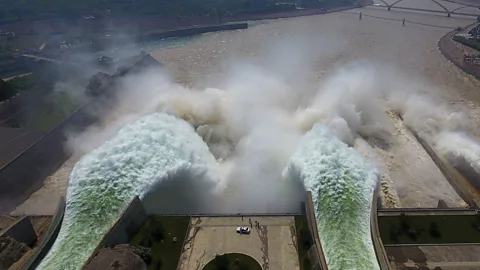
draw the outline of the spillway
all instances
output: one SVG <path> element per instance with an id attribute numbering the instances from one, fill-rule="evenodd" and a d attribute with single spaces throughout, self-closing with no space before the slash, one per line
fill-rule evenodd
<path id="1" fill-rule="evenodd" d="M 307 191 L 311 191 L 319 235 L 329 269 L 333 270 L 340 269 L 344 270 L 353 269 L 379 269 L 372 241 L 370 226 L 370 214 L 374 189 L 378 178 L 378 174 L 374 167 L 370 164 L 353 148 L 349 147 L 331 134 L 327 127 L 321 124 L 316 124 L 312 129 L 304 135 L 297 150 L 290 159 L 283 176 L 290 181 L 302 181 Z"/>
<path id="2" fill-rule="evenodd" d="M 52 248 L 40 265 L 38 269 L 80 269 L 111 226 L 119 216 L 132 198 L 136 195 L 140 195 L 141 200 L 151 190 L 165 181 L 177 181 L 179 177 L 189 178 L 193 181 L 203 181 L 214 190 L 219 179 L 209 168 L 215 164 L 215 160 L 208 147 L 187 122 L 169 115 L 161 113 L 156 113 L 142 117 L 133 123 L 121 128 L 113 138 L 82 158 L 72 170 L 67 191 L 67 200 L 65 216 L 58 236 Z"/>

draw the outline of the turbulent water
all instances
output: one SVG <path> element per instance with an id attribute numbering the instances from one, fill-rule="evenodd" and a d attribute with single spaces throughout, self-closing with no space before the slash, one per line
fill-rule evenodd
<path id="1" fill-rule="evenodd" d="M 212 190 L 216 185 L 218 177 L 209 174 L 209 168 L 215 161 L 207 146 L 188 123 L 169 115 L 157 113 L 143 117 L 131 124 L 124 126 L 115 137 L 81 159 L 75 166 L 70 176 L 67 194 L 67 202 L 64 220 L 59 234 L 52 248 L 40 266 L 39 269 L 80 269 L 98 244 L 103 236 L 119 216 L 131 199 L 136 195 L 145 196 L 147 192 L 163 181 L 173 180 L 180 175 L 189 177 L 194 180 L 211 182 Z"/>
<path id="2" fill-rule="evenodd" d="M 299 148 L 291 158 L 283 175 L 289 180 L 301 179 L 306 189 L 312 193 L 319 235 L 322 244 L 329 269 L 379 269 L 371 239 L 370 224 L 370 212 L 373 194 L 378 175 L 376 170 L 357 152 L 343 143 L 331 134 L 325 125 L 318 124 L 301 139 Z"/>

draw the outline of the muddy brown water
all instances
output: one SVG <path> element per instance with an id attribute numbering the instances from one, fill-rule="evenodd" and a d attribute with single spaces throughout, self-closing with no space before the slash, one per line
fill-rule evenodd
<path id="1" fill-rule="evenodd" d="M 472 132 L 478 135 L 480 123 L 480 83 L 456 68 L 441 55 L 437 48 L 439 38 L 454 28 L 472 23 L 472 19 L 458 18 L 434 15 L 381 10 L 375 8 L 367 7 L 346 12 L 286 19 L 255 21 L 249 29 L 206 34 L 195 41 L 179 47 L 152 52 L 152 55 L 163 63 L 179 83 L 201 88 L 219 86 L 219 78 L 226 75 L 225 70 L 237 63 L 231 59 L 247 59 L 264 65 L 274 45 L 286 40 L 301 50 L 307 45 L 313 58 L 320 59 L 310 64 L 312 68 L 306 69 L 302 75 L 302 85 L 307 88 L 317 89 L 319 82 L 332 75 L 336 69 L 354 61 L 364 61 L 395 70 L 395 79 L 406 83 L 413 81 L 419 82 L 421 92 L 434 94 L 453 110 L 465 110 L 471 122 Z M 389 150 L 375 149 L 383 156 L 394 184 L 400 197 L 402 207 L 436 207 L 439 200 L 443 200 L 450 206 L 463 206 L 464 204 L 420 146 L 412 138 L 401 124 L 392 119 L 390 124 L 395 128 Z M 65 194 L 67 177 L 63 176 L 61 180 L 57 176 L 51 177 L 45 190 L 40 189 L 34 196 L 37 208 L 40 203 L 39 197 L 52 195 L 55 190 L 61 195 Z M 400 20 L 404 18 L 410 21 L 442 26 L 441 28 L 408 23 L 404 26 L 398 21 L 380 19 L 364 16 L 360 22 L 358 12 L 368 15 Z M 291 61 L 284 55 L 277 55 L 278 59 L 284 57 L 286 62 Z M 63 168 L 59 173 L 63 174 L 69 169 Z"/>

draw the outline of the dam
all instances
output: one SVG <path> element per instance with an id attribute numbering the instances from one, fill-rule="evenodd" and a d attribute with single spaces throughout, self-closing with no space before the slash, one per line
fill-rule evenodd
<path id="1" fill-rule="evenodd" d="M 260 195 L 254 194 L 251 198 L 244 195 L 249 186 L 258 187 L 262 193 L 268 194 L 268 185 L 256 184 L 261 177 L 255 178 L 246 173 L 235 179 L 241 183 L 223 197 L 232 198 L 240 192 L 239 200 L 233 201 L 248 210 L 227 213 L 202 211 L 204 213 L 186 213 L 182 207 L 175 205 L 161 209 L 176 208 L 176 213 L 153 213 L 151 205 L 147 205 L 144 199 L 124 195 L 125 207 L 117 207 L 114 211 L 120 211 L 92 249 L 83 256 L 82 267 L 86 269 L 101 269 L 116 262 L 123 264 L 121 259 L 110 260 L 111 256 L 134 258 L 139 264 L 164 265 L 170 269 L 208 269 L 210 264 L 236 262 L 254 265 L 258 269 L 330 269 L 326 262 L 333 260 L 326 252 L 333 243 L 326 242 L 315 216 L 314 192 L 299 187 L 297 203 L 283 201 L 290 211 L 281 211 L 285 206 L 269 211 L 249 211 L 248 199 L 259 203 L 261 209 L 273 209 L 269 206 L 287 196 L 278 196 L 265 202 L 258 200 Z M 396 208 L 387 208 L 387 197 L 379 186 L 372 187 L 371 205 L 367 207 L 368 212 L 362 220 L 367 229 L 362 235 L 369 234 L 375 258 L 367 261 L 381 269 L 410 269 L 414 267 L 422 269 L 469 269 L 479 267 L 477 255 L 479 250 L 478 225 L 477 182 L 441 157 L 431 145 L 411 128 L 408 117 L 396 121 L 392 137 L 402 137 L 401 141 L 362 134 L 388 164 L 387 169 L 398 191 Z M 176 75 L 181 82 L 191 82 L 208 75 L 207 66 L 212 65 L 214 70 L 219 68 L 213 60 L 232 48 L 247 54 L 244 40 L 250 35 L 267 36 L 271 38 L 282 33 L 271 25 L 279 25 L 283 30 L 293 23 L 296 29 L 305 28 L 318 22 L 327 23 L 331 21 L 344 26 L 355 25 L 341 30 L 349 32 L 349 42 L 362 42 L 368 44 L 357 47 L 347 43 L 347 48 L 334 57 L 323 59 L 326 64 L 346 61 L 345 57 L 358 57 L 364 54 L 369 56 L 378 55 L 379 42 L 385 42 L 392 46 L 393 39 L 380 39 L 377 32 L 378 22 L 366 16 L 358 24 L 358 15 L 342 13 L 323 17 L 286 20 L 258 25 L 250 31 L 212 34 L 204 42 L 193 43 L 186 48 L 175 48 L 155 54 L 169 69 L 178 69 Z M 33 251 L 30 255 L 16 262 L 26 269 L 33 269 L 39 265 L 59 232 L 65 211 L 65 203 L 59 197 L 60 205 L 53 207 L 54 211 L 41 217 L 29 214 L 5 218 L 6 230 L 10 236 L 16 236 L 15 231 L 23 227 L 36 229 L 36 244 L 28 243 Z M 425 61 L 412 61 L 403 56 L 397 64 L 419 70 L 431 78 L 444 77 L 448 84 L 468 88 L 471 82 L 457 73 L 446 75 L 450 67 L 438 57 L 431 41 L 441 36 L 443 30 L 426 30 L 420 26 L 403 26 L 395 21 L 384 24 L 406 35 L 420 35 L 423 30 L 427 33 L 420 42 L 422 46 L 422 53 L 412 50 L 414 56 Z M 222 155 L 224 141 L 217 141 L 217 135 L 223 132 L 210 122 L 206 124 L 197 119 L 187 119 L 189 115 L 204 113 L 204 107 L 200 106 L 177 116 L 186 118 L 204 140 L 210 142 L 210 151 Z M 279 146 L 289 154 L 288 146 L 298 138 L 290 133 L 294 140 L 287 137 L 271 136 L 265 141 L 257 132 L 257 136 L 248 137 L 258 144 L 248 145 L 248 140 L 238 142 L 239 149 L 258 149 L 255 154 L 263 154 Z M 52 162 L 55 168 L 48 172 L 37 171 L 42 175 L 34 180 L 30 180 L 29 171 L 22 172 L 22 177 L 38 184 L 29 193 L 41 186 L 41 180 L 63 166 L 73 168 L 77 161 L 62 165 L 70 156 L 62 154 L 61 161 Z M 235 85 L 251 82 L 260 82 L 265 92 L 286 87 L 274 81 L 259 81 L 258 77 L 248 76 L 241 72 Z M 392 11 L 388 16 L 412 17 L 411 21 L 432 20 L 432 16 L 424 17 Z M 28 197 L 22 194 L 18 201 L 5 206 L 2 201 L 2 211 L 9 212 Z M 251 160 L 275 171 L 277 167 L 251 154 Z M 462 20 L 444 18 L 440 20 L 444 26 L 456 27 Z M 275 71 L 290 79 L 307 73 L 294 74 L 270 67 Z M 258 120 L 270 112 L 260 110 L 260 114 L 252 114 L 244 118 Z M 386 12 L 363 8 L 362 13 L 384 16 Z M 342 122 L 335 119 L 327 126 L 332 130 L 337 131 Z M 258 109 L 254 100 L 247 100 L 249 111 L 254 112 Z M 250 227 L 250 235 L 237 233 L 237 227 Z M 225 97 L 208 96 L 207 103 L 211 105 Z M 259 123 L 259 130 L 268 124 L 277 119 L 273 117 Z M 201 105 L 204 100 L 203 96 L 195 95 L 190 99 Z M 273 160 L 285 154 L 280 151 L 266 157 Z M 151 250 L 161 250 L 165 256 L 153 257 Z M 425 62 L 432 61 L 439 71 L 432 71 Z M 380 53 L 378 58 L 391 59 L 392 51 L 384 55 Z M 214 241 L 219 245 L 210 248 L 203 243 Z M 363 77 L 349 69 L 350 78 Z M 471 99 L 475 100 L 474 92 L 465 90 Z M 173 104 L 189 105 L 175 98 Z M 400 53 L 407 53 L 404 46 L 398 46 Z M 278 188 L 274 194 L 289 194 Z M 330 87 L 337 89 L 336 81 L 331 81 Z M 354 145 L 347 136 L 345 140 L 347 145 Z M 361 84 L 370 86 L 368 80 L 361 80 Z M 196 54 L 212 62 L 201 61 Z M 51 237 L 40 238 L 46 231 Z M 276 65 L 281 67 L 281 60 L 278 56 Z M 183 89 L 177 86 L 176 90 L 184 94 Z M 18 166 L 16 170 L 20 171 L 27 166 Z M 231 242 L 239 242 L 238 247 L 232 246 Z M 219 108 L 212 106 L 214 110 L 206 110 L 207 114 Z M 274 92 L 274 96 L 281 96 L 282 92 Z M 147 155 L 150 149 L 140 149 Z M 301 65 L 297 65 L 294 69 L 303 70 Z M 164 82 L 153 81 L 156 86 Z M 152 135 L 153 141 L 161 138 Z M 453 94 L 445 99 L 455 99 Z M 328 69 L 323 76 L 330 76 Z M 141 125 L 143 131 L 149 125 Z M 256 166 L 246 167 L 253 171 Z M 219 206 L 220 202 L 208 205 Z M 252 55 L 263 55 L 255 51 Z M 271 105 L 268 101 L 260 105 Z M 289 191 L 293 186 L 285 185 Z M 356 84 L 349 81 L 351 88 Z M 344 19 L 349 24 L 341 24 Z M 303 55 L 293 55 L 299 59 Z M 343 181 L 338 189 L 342 190 Z M 336 133 L 340 137 L 345 133 Z M 309 129 L 308 123 L 302 122 Z M 134 137 L 141 137 L 139 132 Z M 27 241 L 19 238 L 18 242 Z"/>

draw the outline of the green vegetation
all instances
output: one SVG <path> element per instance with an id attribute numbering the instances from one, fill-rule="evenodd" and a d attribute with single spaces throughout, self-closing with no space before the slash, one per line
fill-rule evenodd
<path id="1" fill-rule="evenodd" d="M 23 113 L 22 117 L 15 118 L 9 121 L 10 127 L 25 128 L 32 130 L 47 132 L 59 124 L 70 115 L 78 108 L 78 102 L 66 93 L 55 93 L 53 92 L 46 95 L 39 97 L 39 103 L 35 104 L 28 108 L 28 110 Z"/>
<path id="2" fill-rule="evenodd" d="M 384 244 L 426 244 L 449 243 L 480 243 L 480 216 L 451 216 L 404 216 L 397 217 L 379 217 L 378 221 L 381 238 Z"/>
<path id="3" fill-rule="evenodd" d="M 303 216 L 295 216 L 295 223 L 297 243 L 298 247 L 298 251 L 300 266 L 300 270 L 312 270 L 312 265 L 308 256 L 308 250 L 312 247 L 313 243 L 312 235 L 309 229 L 306 216 L 302 215 Z"/>
<path id="4" fill-rule="evenodd" d="M 182 247 L 188 226 L 189 222 L 189 217 L 175 217 L 151 216 L 136 236 L 135 235 L 130 244 L 137 247 L 138 253 L 147 263 L 149 269 L 175 270 L 177 266 L 181 253 Z"/>
<path id="5" fill-rule="evenodd" d="M 458 36 L 454 36 L 453 39 L 453 40 L 458 42 L 462 44 L 477 50 L 480 51 L 480 41 L 471 39 L 467 39 L 463 37 Z"/>
<path id="6" fill-rule="evenodd" d="M 80 106 L 81 100 L 72 96 L 68 93 L 54 90 L 56 87 L 54 83 L 58 78 L 53 75 L 47 68 L 43 71 L 39 71 L 27 76 L 19 77 L 6 82 L 0 80 L 0 101 L 7 100 L 20 93 L 23 99 L 29 102 L 24 104 L 24 109 L 13 117 L 8 119 L 5 123 L 11 127 L 16 128 L 26 128 L 30 130 L 34 130 L 47 132 L 60 123 L 67 117 L 73 113 Z M 70 85 L 82 85 L 81 82 L 75 82 L 70 78 L 68 87 L 74 87 Z"/>
<path id="7" fill-rule="evenodd" d="M 249 256 L 244 254 L 234 253 L 227 253 L 229 254 L 218 255 L 205 266 L 202 270 L 262 270 L 262 268 L 256 260 Z"/>
<path id="8" fill-rule="evenodd" d="M 26 77 L 22 77 L 16 78 L 6 82 L 2 80 L 0 80 L 0 101 L 3 101 L 12 97 L 22 92 L 26 91 L 30 89 L 34 86 L 34 79 L 28 77 L 28 76 Z"/>

